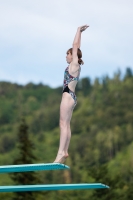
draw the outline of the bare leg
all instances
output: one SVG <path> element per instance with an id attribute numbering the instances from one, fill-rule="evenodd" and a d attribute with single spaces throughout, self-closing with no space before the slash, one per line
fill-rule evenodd
<path id="1" fill-rule="evenodd" d="M 64 162 L 64 158 L 68 157 L 68 149 L 70 141 L 71 135 L 70 125 L 70 121 L 72 116 L 73 107 L 74 103 L 74 101 L 71 96 L 71 95 L 65 92 L 66 93 L 63 93 L 62 99 L 60 107 L 60 140 L 59 149 L 57 155 L 57 156 L 54 162 Z"/>
<path id="2" fill-rule="evenodd" d="M 68 155 L 68 150 L 70 142 L 71 137 L 71 133 L 70 124 L 69 124 L 67 136 L 67 139 L 65 147 L 65 155 L 69 156 Z"/>

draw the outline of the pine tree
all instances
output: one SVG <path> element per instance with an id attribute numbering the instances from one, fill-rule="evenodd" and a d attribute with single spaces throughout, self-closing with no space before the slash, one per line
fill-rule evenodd
<path id="1" fill-rule="evenodd" d="M 132 69 L 129 67 L 127 67 L 126 70 L 125 78 L 131 78 L 133 75 Z"/>
<path id="2" fill-rule="evenodd" d="M 17 158 L 15 159 L 13 163 L 14 165 L 19 164 L 33 164 L 33 161 L 37 160 L 33 153 L 33 151 L 34 147 L 32 142 L 31 142 L 29 138 L 28 127 L 24 119 L 22 119 L 22 121 L 19 127 L 18 136 L 18 148 L 19 154 Z M 15 183 L 15 184 L 20 185 L 26 185 L 31 184 L 29 185 L 35 184 L 40 182 L 38 178 L 37 177 L 35 172 L 17 172 L 19 173 L 15 173 L 11 174 L 11 177 Z M 35 200 L 35 193 L 31 192 L 18 192 L 20 193 L 15 193 L 13 200 Z"/>
<path id="3" fill-rule="evenodd" d="M 82 91 L 84 96 L 86 96 L 91 92 L 92 86 L 91 87 L 91 82 L 90 78 L 86 77 L 87 78 L 83 78 L 81 82 L 82 82 Z"/>

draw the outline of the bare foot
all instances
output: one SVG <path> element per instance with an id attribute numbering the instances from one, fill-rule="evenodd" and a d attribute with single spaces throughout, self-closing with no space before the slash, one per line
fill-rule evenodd
<path id="1" fill-rule="evenodd" d="M 60 153 L 59 153 L 56 158 L 54 162 L 55 163 L 62 163 L 63 164 L 68 156 L 68 154 Z"/>

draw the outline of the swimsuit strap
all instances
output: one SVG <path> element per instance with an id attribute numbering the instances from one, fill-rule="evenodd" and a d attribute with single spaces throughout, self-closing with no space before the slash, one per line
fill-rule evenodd
<path id="1" fill-rule="evenodd" d="M 68 69 L 69 71 L 69 67 L 67 67 L 65 71 L 66 72 L 68 77 L 69 77 L 70 81 L 70 82 L 74 80 L 78 80 L 77 81 L 79 80 L 79 75 L 76 77 L 72 77 L 74 76 L 70 75 Z"/>
<path id="2" fill-rule="evenodd" d="M 79 79 L 80 72 L 79 75 L 76 77 L 72 77 L 74 76 L 70 75 L 68 70 L 69 68 L 69 66 L 68 66 L 65 71 L 64 76 L 64 80 L 63 87 L 64 89 L 67 85 L 68 86 L 69 83 L 75 80 L 78 81 Z M 78 70 L 81 71 L 81 68 Z"/>

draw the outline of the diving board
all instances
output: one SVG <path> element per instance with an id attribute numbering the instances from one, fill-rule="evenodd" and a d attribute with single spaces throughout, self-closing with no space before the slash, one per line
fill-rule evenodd
<path id="1" fill-rule="evenodd" d="M 55 170 L 70 169 L 69 166 L 63 164 L 57 163 L 42 163 L 40 164 L 30 164 L 14 165 L 6 165 L 0 166 L 0 173 L 6 173 L 21 172 L 35 171 L 48 170 Z"/>
<path id="2" fill-rule="evenodd" d="M 104 189 L 109 188 L 109 186 L 99 183 L 92 183 L 90 184 L 84 183 L 80 184 L 59 184 L 37 185 L 28 185 L 12 186 L 0 186 L 0 192 L 19 192 L 34 191 L 55 190 L 72 190 L 79 189 L 77 190 L 82 189 L 80 190 L 85 189 Z"/>

